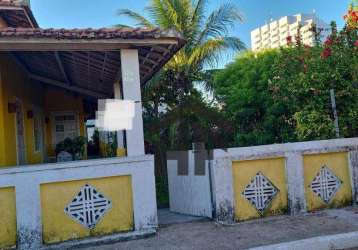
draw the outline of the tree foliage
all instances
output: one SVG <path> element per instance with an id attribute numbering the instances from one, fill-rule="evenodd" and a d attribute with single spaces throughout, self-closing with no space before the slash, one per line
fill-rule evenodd
<path id="1" fill-rule="evenodd" d="M 234 136 L 236 145 L 251 145 L 303 140 L 326 139 L 335 137 L 334 118 L 332 112 L 330 94 L 332 88 L 335 92 L 341 136 L 346 137 L 358 136 L 358 62 L 357 11 L 352 6 L 346 17 L 347 23 L 343 30 L 338 32 L 335 23 L 332 23 L 332 33 L 323 44 L 317 41 L 315 46 L 311 47 L 303 45 L 300 36 L 296 37 L 296 42 L 288 47 L 256 54 L 248 53 L 240 57 L 221 72 L 216 75 L 214 83 L 215 95 L 223 106 L 223 111 L 235 127 Z"/>

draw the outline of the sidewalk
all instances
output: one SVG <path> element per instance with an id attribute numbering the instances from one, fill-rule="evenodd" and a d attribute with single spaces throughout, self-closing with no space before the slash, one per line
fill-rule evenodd
<path id="1" fill-rule="evenodd" d="M 219 249 L 221 250 L 228 249 L 244 249 L 288 242 L 311 238 L 321 236 L 340 234 L 358 231 L 358 207 L 349 207 L 351 208 L 327 210 L 300 216 L 281 216 L 245 222 L 229 226 L 218 224 L 212 221 L 204 220 L 195 221 L 176 224 L 163 225 L 160 227 L 156 236 L 150 238 L 117 243 L 110 245 L 96 246 L 85 248 L 89 250 L 132 249 Z M 354 233 L 353 242 L 356 242 L 358 247 L 358 233 Z M 335 243 L 344 237 L 339 237 L 334 238 Z M 285 245 L 282 249 L 294 249 Z"/>

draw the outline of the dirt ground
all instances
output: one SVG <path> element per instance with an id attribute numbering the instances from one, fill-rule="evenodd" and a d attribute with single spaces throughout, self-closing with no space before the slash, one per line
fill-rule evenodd
<path id="1" fill-rule="evenodd" d="M 160 227 L 156 235 L 149 238 L 124 242 L 120 242 L 110 245 L 95 246 L 84 249 L 90 250 L 137 249 L 163 249 L 167 250 L 188 249 L 202 250 L 217 249 L 223 250 L 228 249 L 242 249 L 297 240 L 319 236 L 351 232 L 358 231 L 358 207 L 350 208 L 328 210 L 310 214 L 295 217 L 291 216 L 280 216 L 246 222 L 228 226 L 219 224 L 212 221 L 204 220 L 166 225 Z"/>

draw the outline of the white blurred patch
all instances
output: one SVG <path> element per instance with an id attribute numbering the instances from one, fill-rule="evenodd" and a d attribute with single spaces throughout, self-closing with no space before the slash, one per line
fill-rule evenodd
<path id="1" fill-rule="evenodd" d="M 96 119 L 95 126 L 101 131 L 110 131 L 127 130 L 131 130 L 133 126 L 133 120 L 135 113 L 135 105 L 134 101 L 129 100 L 107 99 L 99 99 L 98 102 L 98 110 L 96 113 Z"/>

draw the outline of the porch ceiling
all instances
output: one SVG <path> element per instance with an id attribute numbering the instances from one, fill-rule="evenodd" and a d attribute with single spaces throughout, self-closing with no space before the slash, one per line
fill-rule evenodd
<path id="1" fill-rule="evenodd" d="M 8 51 L 31 79 L 77 92 L 89 96 L 100 98 L 110 98 L 113 94 L 113 85 L 115 81 L 121 80 L 121 64 L 120 49 L 138 49 L 140 68 L 141 84 L 143 85 L 184 45 L 184 41 L 175 32 L 164 32 L 158 29 L 130 29 L 126 28 L 114 29 L 101 29 L 69 30 L 61 29 L 57 30 L 53 29 L 6 28 L 0 30 L 0 51 Z"/>

